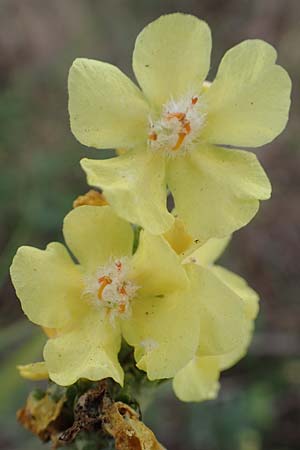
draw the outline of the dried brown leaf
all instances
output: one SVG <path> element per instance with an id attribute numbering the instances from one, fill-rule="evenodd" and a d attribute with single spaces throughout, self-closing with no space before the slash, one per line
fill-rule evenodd
<path id="1" fill-rule="evenodd" d="M 80 431 L 95 431 L 101 429 L 101 415 L 102 401 L 107 389 L 105 381 L 101 381 L 96 389 L 91 389 L 79 397 L 74 410 L 74 421 L 73 425 L 61 434 L 59 438 L 59 442 L 64 443 L 72 443 Z"/>
<path id="2" fill-rule="evenodd" d="M 25 407 L 21 409 L 17 412 L 17 418 L 22 425 L 36 435 L 45 442 L 51 439 L 53 434 L 55 435 L 58 433 L 55 428 L 54 423 L 60 414 L 64 404 L 65 400 L 64 396 L 55 402 L 50 395 L 46 393 L 42 399 L 37 399 L 31 394 L 28 398 Z"/>
<path id="3" fill-rule="evenodd" d="M 103 404 L 102 423 L 103 429 L 115 439 L 115 446 L 117 450 L 164 450 L 157 440 L 154 434 L 143 422 L 139 420 L 139 414 L 127 405 L 121 402 L 112 402 L 107 398 L 105 398 Z"/>

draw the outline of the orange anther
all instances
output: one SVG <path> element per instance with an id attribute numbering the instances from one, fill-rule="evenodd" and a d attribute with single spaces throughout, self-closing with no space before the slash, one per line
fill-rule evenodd
<path id="1" fill-rule="evenodd" d="M 98 281 L 100 284 L 100 286 L 98 290 L 98 297 L 100 301 L 102 298 L 103 291 L 106 286 L 112 283 L 112 282 L 111 278 L 107 276 L 103 276 L 98 279 Z"/>
<path id="2" fill-rule="evenodd" d="M 100 277 L 98 280 L 99 283 L 105 283 L 107 286 L 107 284 L 111 284 L 112 282 L 111 278 L 107 276 L 102 276 L 104 277 Z"/>
<path id="3" fill-rule="evenodd" d="M 192 98 L 192 105 L 195 105 L 198 101 L 198 97 L 196 96 Z"/>
<path id="4" fill-rule="evenodd" d="M 126 309 L 126 304 L 124 303 L 120 303 L 122 304 L 119 304 L 118 310 L 120 313 L 124 313 Z"/>
<path id="5" fill-rule="evenodd" d="M 175 146 L 171 149 L 175 151 L 179 149 L 185 138 L 187 134 L 188 133 L 179 133 L 178 135 L 178 139 L 175 145 Z"/>
<path id="6" fill-rule="evenodd" d="M 148 137 L 149 140 L 156 141 L 157 139 L 157 134 L 154 132 L 153 132 L 149 134 Z"/>
<path id="7" fill-rule="evenodd" d="M 122 268 L 122 263 L 119 261 L 115 263 L 115 265 L 118 271 L 120 271 Z"/>
<path id="8" fill-rule="evenodd" d="M 178 119 L 179 121 L 183 121 L 185 119 L 186 115 L 187 114 L 183 113 L 177 112 L 179 113 L 170 113 L 167 115 L 167 119 L 170 120 L 174 118 Z"/>
<path id="9" fill-rule="evenodd" d="M 187 135 L 188 134 L 189 134 L 191 130 L 190 122 L 187 121 L 184 125 L 183 127 L 185 130 Z"/>
<path id="10" fill-rule="evenodd" d="M 123 286 L 119 288 L 119 293 L 122 295 L 126 295 L 127 294 L 126 290 L 124 286 Z"/>

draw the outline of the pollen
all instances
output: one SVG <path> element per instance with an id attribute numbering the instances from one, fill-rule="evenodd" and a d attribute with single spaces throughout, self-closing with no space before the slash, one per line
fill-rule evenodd
<path id="1" fill-rule="evenodd" d="M 193 148 L 199 139 L 201 130 L 205 123 L 205 117 L 204 106 L 199 95 L 188 95 L 176 101 L 172 100 L 163 106 L 161 116 L 153 120 L 151 116 L 149 119 L 148 146 L 152 151 L 164 151 L 168 156 L 173 157 L 185 153 Z"/>
<path id="2" fill-rule="evenodd" d="M 127 258 L 120 258 L 118 259 L 113 259 L 105 266 L 99 267 L 93 275 L 89 275 L 85 280 L 86 287 L 84 291 L 84 296 L 87 297 L 88 301 L 98 308 L 104 309 L 113 324 L 116 317 L 127 318 L 131 316 L 131 301 L 134 297 L 138 288 L 128 277 L 128 265 Z"/>

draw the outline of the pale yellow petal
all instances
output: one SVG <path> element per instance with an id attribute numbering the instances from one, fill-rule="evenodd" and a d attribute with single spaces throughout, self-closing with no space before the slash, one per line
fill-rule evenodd
<path id="1" fill-rule="evenodd" d="M 244 341 L 246 332 L 245 329 L 247 321 L 243 303 L 240 297 L 233 291 L 226 286 L 210 269 L 193 264 L 193 269 L 197 275 L 193 278 L 197 288 L 195 290 L 199 307 L 200 344 L 198 354 L 200 356 L 214 356 L 230 352 L 240 345 Z"/>
<path id="2" fill-rule="evenodd" d="M 225 370 L 230 368 L 233 366 L 244 357 L 246 356 L 249 347 L 251 343 L 252 338 L 254 329 L 254 320 L 248 317 L 246 322 L 245 327 L 244 339 L 230 352 L 219 355 L 219 362 L 220 370 Z"/>
<path id="3" fill-rule="evenodd" d="M 238 345 L 230 352 L 219 355 L 219 360 L 220 370 L 228 369 L 245 356 L 251 341 L 254 327 L 254 320 L 257 315 L 259 306 L 258 304 L 259 298 L 257 294 L 247 283 L 243 278 L 224 268 L 219 266 L 212 266 L 210 269 L 214 275 L 215 275 L 233 291 L 240 297 L 240 301 L 243 303 L 246 317 L 244 333 L 244 339 L 240 341 Z"/>
<path id="4" fill-rule="evenodd" d="M 275 64 L 276 58 L 276 51 L 272 46 L 261 40 L 247 40 L 229 50 L 225 55 L 222 60 L 215 80 L 207 91 L 204 99 L 208 112 L 207 121 L 202 138 L 213 144 L 217 144 L 250 147 L 258 147 L 271 141 L 280 134 L 285 127 L 288 117 L 290 103 L 291 81 L 287 73 L 282 67 Z"/>
<path id="5" fill-rule="evenodd" d="M 258 211 L 259 201 L 270 197 L 271 189 L 270 183 L 262 167 L 253 153 L 239 150 L 233 150 L 212 146 L 201 146 L 198 150 L 185 157 L 174 159 L 168 163 L 167 176 L 167 181 L 175 200 L 175 208 L 179 216 L 185 223 L 189 232 L 196 238 L 203 242 L 210 238 L 221 238 L 227 236 L 248 223 Z"/>
<path id="6" fill-rule="evenodd" d="M 87 59 L 76 59 L 70 69 L 68 86 L 69 92 L 69 108 L 71 127 L 73 134 L 83 144 L 91 147 L 102 148 L 131 147 L 140 142 L 145 142 L 147 133 L 148 113 L 148 108 L 147 104 L 138 88 L 115 66 L 103 62 Z"/>
<path id="7" fill-rule="evenodd" d="M 171 98 L 177 98 L 188 93 L 199 92 L 203 81 L 208 73 L 210 63 L 211 41 L 210 29 L 206 23 L 193 16 L 180 13 L 175 13 L 162 16 L 144 28 L 137 38 L 133 55 L 133 68 L 137 79 L 146 96 L 158 107 Z"/>
<path id="8" fill-rule="evenodd" d="M 44 350 L 44 356 L 51 380 L 60 385 L 70 385 L 76 382 L 80 378 L 84 378 L 95 381 L 110 377 L 120 384 L 123 382 L 123 372 L 118 360 L 118 353 L 120 349 L 121 339 L 120 332 L 118 324 L 112 325 L 108 317 L 100 311 L 91 307 L 89 312 L 82 316 L 82 320 L 78 325 L 55 338 L 48 340 Z"/>
<path id="9" fill-rule="evenodd" d="M 175 220 L 173 225 L 164 235 L 165 238 L 176 252 L 179 256 L 182 263 L 195 262 L 195 260 L 192 256 L 198 248 L 204 245 L 205 241 L 200 241 L 198 238 L 194 239 L 190 233 L 187 230 L 186 224 L 177 216 L 175 208 L 172 212 L 175 216 Z"/>
<path id="10" fill-rule="evenodd" d="M 54 328 L 42 327 L 43 330 L 47 337 L 52 338 L 52 337 L 56 337 L 59 331 L 59 330 Z"/>
<path id="11" fill-rule="evenodd" d="M 215 262 L 222 254 L 226 248 L 230 241 L 231 236 L 219 239 L 214 238 L 210 239 L 204 244 L 194 252 L 191 254 L 190 258 L 201 265 L 206 266 L 211 264 Z"/>
<path id="12" fill-rule="evenodd" d="M 123 334 L 128 343 L 135 347 L 135 357 L 139 368 L 147 372 L 148 378 L 152 380 L 172 377 L 194 357 L 199 343 L 199 317 L 198 304 L 195 290 L 197 286 L 193 281 L 194 267 L 187 267 L 191 281 L 189 289 L 177 291 L 171 294 L 160 297 L 147 297 L 135 299 L 132 305 L 132 316 L 130 320 L 122 322 Z"/>
<path id="13" fill-rule="evenodd" d="M 28 380 L 38 381 L 41 380 L 48 380 L 49 376 L 45 361 L 40 362 L 28 364 L 24 364 L 17 366 L 17 368 L 21 376 L 22 377 L 27 379 Z"/>
<path id="14" fill-rule="evenodd" d="M 22 308 L 31 321 L 45 327 L 54 328 L 59 328 L 67 325 L 78 319 L 85 308 L 85 304 L 81 299 L 81 295 L 83 287 L 83 282 L 80 272 L 63 245 L 58 243 L 52 243 L 47 246 L 46 250 L 41 250 L 31 247 L 24 246 L 19 249 L 13 261 L 10 271 L 13 284 L 16 290 L 17 295 L 21 302 Z"/>
<path id="15" fill-rule="evenodd" d="M 110 206 L 81 206 L 71 211 L 65 218 L 64 223 L 63 231 L 66 242 L 73 253 L 85 270 L 96 270 L 99 266 L 107 264 L 111 258 L 116 258 L 131 255 L 133 243 L 133 232 L 129 223 L 118 217 Z"/>
<path id="16" fill-rule="evenodd" d="M 118 215 L 129 221 L 140 225 L 153 234 L 160 234 L 164 232 L 172 226 L 174 219 L 172 215 L 167 212 L 166 199 L 165 163 L 163 158 L 157 155 L 145 151 L 130 151 L 118 157 L 108 160 L 96 160 L 82 159 L 81 164 L 87 175 L 88 183 L 93 186 L 102 187 L 105 196 Z"/>
<path id="17" fill-rule="evenodd" d="M 169 243 L 174 250 L 178 255 L 184 255 L 187 250 L 193 245 L 193 239 L 191 235 L 187 231 L 184 222 L 178 218 L 175 218 L 174 224 L 164 235 L 165 238 Z"/>
<path id="18" fill-rule="evenodd" d="M 220 370 L 225 370 L 230 368 L 243 358 L 246 354 L 249 346 L 251 342 L 254 326 L 252 321 L 248 319 L 245 330 L 245 336 L 244 340 L 240 342 L 238 346 L 230 352 L 219 355 L 218 360 L 219 358 L 219 364 Z"/>
<path id="19" fill-rule="evenodd" d="M 177 396 L 181 401 L 190 402 L 197 402 L 212 399 L 217 396 L 219 389 L 219 383 L 218 381 L 220 373 L 218 362 L 218 357 L 196 357 L 187 364 L 187 365 L 176 374 L 173 380 L 173 388 Z"/>
<path id="20" fill-rule="evenodd" d="M 245 310 L 246 314 L 249 319 L 254 320 L 258 314 L 259 306 L 259 297 L 257 293 L 253 290 L 243 278 L 232 272 L 222 267 L 218 266 L 213 266 L 211 269 L 215 275 L 219 278 L 231 289 L 243 300 L 245 306 Z"/>
<path id="21" fill-rule="evenodd" d="M 142 229 L 140 235 L 138 248 L 131 261 L 131 271 L 130 276 L 136 285 L 141 287 L 138 292 L 140 297 L 149 296 L 161 296 L 187 287 L 188 283 L 188 278 L 177 254 L 163 237 L 152 235 Z"/>
<path id="22" fill-rule="evenodd" d="M 45 362 L 35 362 L 37 363 L 33 363 L 24 365 L 18 365 L 17 368 L 18 369 L 20 374 L 23 378 L 35 381 L 44 380 L 48 379 L 49 377 L 48 371 Z"/>

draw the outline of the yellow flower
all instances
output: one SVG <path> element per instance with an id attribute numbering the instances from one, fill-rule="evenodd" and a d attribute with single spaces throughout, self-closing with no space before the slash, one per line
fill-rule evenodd
<path id="1" fill-rule="evenodd" d="M 212 297 L 210 304 L 207 297 L 203 300 L 200 315 L 200 335 L 199 346 L 195 356 L 187 365 L 176 374 L 173 380 L 173 388 L 177 396 L 183 401 L 200 401 L 215 398 L 218 392 L 220 372 L 231 367 L 244 356 L 251 341 L 254 320 L 258 312 L 258 296 L 254 290 L 250 288 L 242 278 L 218 265 L 214 265 L 214 261 L 219 257 L 229 242 L 229 238 L 223 239 L 211 239 L 184 261 L 191 261 L 206 271 L 206 278 L 211 280 L 212 285 L 219 283 L 225 287 L 239 298 L 239 304 L 243 307 L 245 316 L 243 338 L 236 341 L 236 345 L 231 351 L 227 351 L 211 339 L 211 332 L 216 320 L 220 322 L 217 330 L 219 343 L 226 341 L 228 335 L 234 331 L 226 325 L 226 306 L 227 298 L 223 296 L 219 298 Z M 185 240 L 184 233 L 181 238 Z"/>
<path id="2" fill-rule="evenodd" d="M 223 237 L 248 223 L 258 210 L 260 200 L 269 198 L 271 191 L 269 180 L 254 154 L 237 148 L 261 146 L 273 140 L 285 127 L 288 117 L 291 83 L 287 72 L 276 63 L 276 52 L 272 46 L 262 40 L 247 40 L 230 49 L 222 59 L 215 80 L 210 84 L 205 81 L 210 66 L 211 34 L 206 23 L 190 15 L 176 13 L 161 17 L 146 27 L 137 38 L 133 55 L 133 69 L 142 91 L 114 65 L 87 59 L 76 59 L 69 72 L 69 108 L 72 132 L 81 143 L 98 148 L 121 148 L 127 150 L 117 157 L 107 160 L 82 160 L 82 166 L 87 174 L 89 184 L 101 187 L 108 201 L 119 215 L 133 223 L 137 223 L 153 234 L 161 234 L 171 227 L 174 218 L 166 209 L 167 185 L 173 194 L 176 211 L 186 224 L 191 235 L 203 242 L 212 237 Z"/>
<path id="3" fill-rule="evenodd" d="M 244 307 L 238 296 L 207 269 L 179 256 L 165 238 L 141 231 L 137 250 L 132 256 L 133 234 L 131 226 L 121 218 L 117 217 L 110 206 L 82 206 L 69 213 L 65 219 L 63 230 L 65 239 L 78 263 L 74 262 L 65 247 L 58 243 L 52 243 L 44 250 L 21 246 L 14 259 L 11 269 L 11 276 L 23 309 L 31 321 L 50 331 L 50 337 L 44 349 L 45 364 L 22 366 L 18 369 L 26 377 L 42 378 L 48 370 L 51 379 L 58 384 L 70 385 L 80 378 L 95 380 L 111 377 L 122 385 L 123 372 L 118 360 L 121 336 L 134 347 L 137 366 L 148 373 L 148 379 L 172 378 L 195 357 L 200 341 L 203 348 L 212 355 L 233 353 L 245 338 L 246 321 Z"/>
<path id="4" fill-rule="evenodd" d="M 186 366 L 176 373 L 174 380 L 175 391 L 179 398 L 186 400 L 200 400 L 197 389 L 206 389 L 201 378 L 196 388 L 192 388 L 196 382 L 192 377 L 200 376 L 204 366 L 211 365 L 210 360 L 217 361 L 222 368 L 228 367 L 241 357 L 241 353 L 245 351 L 251 335 L 252 321 L 257 311 L 257 296 L 246 284 L 241 278 L 222 268 L 210 265 L 220 254 L 230 239 L 212 239 L 189 256 L 189 249 L 193 249 L 194 243 L 189 241 L 189 237 L 180 221 L 176 219 L 174 226 L 165 237 L 173 249 L 177 252 L 190 283 L 191 298 L 184 297 L 184 307 L 181 311 L 182 317 L 186 324 L 184 335 L 186 341 L 180 346 L 174 342 L 173 349 L 181 361 L 181 352 L 187 353 L 189 348 L 189 341 L 193 341 L 195 331 L 194 324 L 191 329 L 189 319 L 183 317 L 188 309 L 193 308 L 198 329 L 198 337 L 197 350 Z M 147 372 L 149 380 L 159 378 L 157 370 L 165 366 L 170 378 L 172 373 L 167 368 L 170 363 L 167 351 L 162 359 L 159 354 L 157 359 L 153 359 L 153 352 L 157 347 L 157 343 L 152 334 L 153 327 L 160 330 L 160 342 L 164 341 L 166 331 L 163 324 L 168 324 L 167 333 L 174 335 L 181 332 L 178 327 L 177 314 L 173 314 L 174 304 L 166 302 L 161 303 L 160 315 L 156 318 L 152 316 L 152 307 L 148 308 L 149 321 L 143 321 L 144 310 L 141 303 L 136 302 L 134 307 L 133 322 L 125 324 L 127 342 L 135 348 L 135 357 L 139 368 Z M 187 388 L 189 377 L 191 381 L 189 389 L 193 389 L 194 398 L 186 398 L 185 394 L 181 394 L 181 389 Z M 212 369 L 208 367 L 208 373 L 203 374 L 211 383 Z M 200 372 L 194 373 L 194 364 L 199 364 L 199 360 L 201 365 Z"/>
<path id="5" fill-rule="evenodd" d="M 95 380 L 111 377 L 122 385 L 123 371 L 117 359 L 122 335 L 129 341 L 133 339 L 135 323 L 145 331 L 145 341 L 137 343 L 147 348 L 150 340 L 154 347 L 148 358 L 150 376 L 157 378 L 171 377 L 193 357 L 198 345 L 199 333 L 196 312 L 197 306 L 186 271 L 180 263 L 179 258 L 164 238 L 141 231 L 138 250 L 132 256 L 133 242 L 133 232 L 130 224 L 117 217 L 110 206 L 81 206 L 70 212 L 65 218 L 63 232 L 67 244 L 78 263 L 73 260 L 65 247 L 59 243 L 52 243 L 44 250 L 26 246 L 19 249 L 12 263 L 11 272 L 12 280 L 24 311 L 31 321 L 52 332 L 44 350 L 45 364 L 22 366 L 18 369 L 26 377 L 43 378 L 48 371 L 51 379 L 59 385 L 70 385 L 80 378 Z"/>

